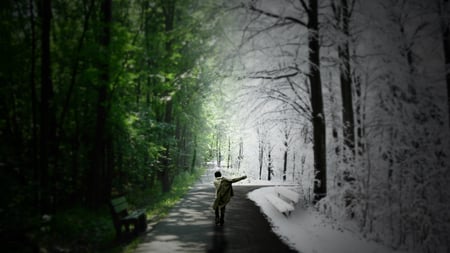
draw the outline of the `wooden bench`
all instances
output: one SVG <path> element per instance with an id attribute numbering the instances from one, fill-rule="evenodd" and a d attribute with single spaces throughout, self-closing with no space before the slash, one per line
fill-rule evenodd
<path id="1" fill-rule="evenodd" d="M 146 215 L 145 210 L 137 210 L 130 212 L 128 211 L 129 206 L 127 201 L 125 197 L 121 196 L 111 200 L 110 207 L 113 219 L 113 221 L 116 232 L 118 238 L 122 238 L 125 234 L 124 233 L 130 234 L 131 230 L 135 234 L 146 231 L 147 226 Z M 133 230 L 130 229 L 131 224 L 133 226 Z M 124 227 L 125 231 L 122 231 Z"/>
<path id="2" fill-rule="evenodd" d="M 294 206 L 286 202 L 282 199 L 275 195 L 266 195 L 266 198 L 268 202 L 280 212 L 287 217 L 294 210 Z"/>
<path id="3" fill-rule="evenodd" d="M 294 206 L 298 203 L 301 195 L 296 192 L 284 187 L 277 187 L 276 190 L 278 197 L 279 197 L 285 200 Z"/>

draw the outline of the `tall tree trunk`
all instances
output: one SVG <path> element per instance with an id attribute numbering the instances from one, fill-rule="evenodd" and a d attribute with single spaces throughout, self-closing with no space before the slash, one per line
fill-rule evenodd
<path id="1" fill-rule="evenodd" d="M 197 152 L 197 136 L 194 136 L 194 143 L 193 154 L 191 164 L 191 173 L 194 172 L 195 166 L 196 166 Z"/>
<path id="2" fill-rule="evenodd" d="M 216 141 L 216 152 L 217 166 L 220 167 L 221 167 L 221 160 L 222 158 L 221 151 L 220 138 L 219 140 L 220 135 L 219 130 L 217 130 Z"/>
<path id="3" fill-rule="evenodd" d="M 353 158 L 355 151 L 354 145 L 355 141 L 354 128 L 354 116 L 352 92 L 352 84 L 350 60 L 349 43 L 350 36 L 349 29 L 349 24 L 351 16 L 347 0 L 341 0 L 336 16 L 339 28 L 345 38 L 343 43 L 339 43 L 338 48 L 338 52 L 340 72 L 340 80 L 341 86 L 343 125 L 344 147 L 344 162 L 350 162 Z"/>
<path id="4" fill-rule="evenodd" d="M 54 94 L 53 85 L 51 75 L 50 37 L 51 21 L 51 0 L 42 0 L 41 41 L 41 109 L 40 114 L 41 114 L 40 145 L 40 170 L 41 206 L 43 212 L 49 212 L 51 207 L 51 194 L 50 189 L 51 167 L 50 163 L 55 139 L 55 125 Z"/>
<path id="5" fill-rule="evenodd" d="M 242 159 L 243 161 L 243 142 L 242 138 L 240 138 L 239 147 L 237 168 L 239 171 L 241 164 Z"/>
<path id="6" fill-rule="evenodd" d="M 170 149 L 170 143 L 167 142 L 165 145 L 165 150 L 162 159 L 161 170 L 159 174 L 159 178 L 161 182 L 162 186 L 162 191 L 165 192 L 169 192 L 171 188 L 170 177 L 170 158 L 169 160 L 171 150 Z M 165 113 L 164 122 L 167 124 L 171 124 L 172 120 L 172 110 L 173 104 L 172 100 L 170 100 L 166 102 Z"/>
<path id="7" fill-rule="evenodd" d="M 287 121 L 284 121 L 284 131 L 283 129 L 284 140 L 283 145 L 284 143 L 284 148 L 283 167 L 283 173 L 282 177 L 283 181 L 286 181 L 287 177 L 287 168 L 288 160 L 289 142 L 291 131 L 291 130 L 288 124 L 287 125 Z"/>
<path id="8" fill-rule="evenodd" d="M 142 92 L 141 83 L 140 79 L 137 80 L 136 89 L 136 104 L 139 108 L 141 94 Z"/>
<path id="9" fill-rule="evenodd" d="M 259 180 L 263 179 L 262 178 L 263 159 L 264 155 L 264 145 L 262 140 L 260 136 L 259 139 L 260 137 L 259 142 L 259 155 L 258 159 L 259 163 Z"/>
<path id="10" fill-rule="evenodd" d="M 268 171 L 268 175 L 267 180 L 270 181 L 271 181 L 273 173 L 272 161 L 271 152 L 270 146 L 269 145 L 268 156 L 268 163 L 267 167 Z"/>
<path id="11" fill-rule="evenodd" d="M 175 165 L 178 167 L 183 167 L 183 152 L 184 152 L 183 148 L 183 144 L 184 126 L 181 125 L 180 118 L 175 116 L 176 117 L 175 130 L 175 138 L 177 145 L 177 151 L 175 155 L 175 159 L 173 163 Z"/>
<path id="12" fill-rule="evenodd" d="M 450 26 L 449 21 L 448 12 L 450 9 L 448 0 L 443 0 L 440 7 L 441 25 L 443 44 L 444 53 L 445 61 L 446 79 L 447 89 L 448 116 L 448 121 L 449 127 L 450 129 Z"/>
<path id="13" fill-rule="evenodd" d="M 286 121 L 285 123 L 285 130 L 284 135 L 285 139 L 284 141 L 284 145 L 285 151 L 284 149 L 283 167 L 283 175 L 282 177 L 285 182 L 287 178 L 287 162 L 288 158 L 289 142 L 289 131 L 287 128 Z"/>
<path id="14" fill-rule="evenodd" d="M 287 165 L 288 153 L 287 146 L 284 152 L 284 156 L 283 169 L 283 181 L 286 181 L 287 175 L 286 176 L 287 172 Z"/>
<path id="15" fill-rule="evenodd" d="M 293 157 L 292 161 L 293 165 L 292 174 L 292 179 L 293 183 L 295 181 L 295 177 L 296 163 L 296 157 L 294 151 L 293 153 Z"/>
<path id="16" fill-rule="evenodd" d="M 188 130 L 186 124 L 183 124 L 181 134 L 181 136 L 179 148 L 179 153 L 181 157 L 180 167 L 181 166 L 184 168 L 189 168 L 187 160 L 187 156 L 188 150 L 186 146 L 186 142 L 188 137 Z"/>
<path id="17" fill-rule="evenodd" d="M 108 194 L 107 192 L 108 178 L 106 177 L 108 168 L 106 161 L 107 143 L 107 135 L 109 134 L 106 128 L 107 116 L 108 112 L 107 111 L 109 100 L 108 87 L 110 79 L 109 72 L 109 52 L 111 33 L 112 11 L 112 0 L 103 0 L 101 5 L 102 23 L 102 28 L 99 40 L 101 48 L 102 56 L 99 63 L 100 77 L 98 90 L 96 122 L 95 129 L 94 143 L 93 147 L 91 165 L 88 182 L 88 189 L 87 198 L 89 206 L 94 208 L 106 202 Z"/>
<path id="18" fill-rule="evenodd" d="M 31 33 L 31 63 L 30 80 L 31 100 L 32 122 L 32 156 L 33 176 L 34 182 L 39 182 L 39 174 L 38 153 L 38 149 L 37 114 L 37 97 L 35 77 L 36 77 L 36 41 L 35 21 L 34 8 L 34 4 L 33 0 L 29 0 L 30 23 Z M 39 193 L 40 189 L 36 188 L 34 191 L 36 195 L 35 196 L 35 203 L 39 208 Z"/>
<path id="19" fill-rule="evenodd" d="M 361 158 L 362 158 L 365 151 L 364 142 L 365 135 L 363 127 L 363 123 L 365 116 L 363 111 L 364 111 L 365 96 L 362 95 L 362 89 L 361 78 L 357 76 L 355 84 L 355 98 L 357 102 L 355 103 L 356 129 L 356 135 L 357 139 L 356 146 L 356 155 Z"/>
<path id="20" fill-rule="evenodd" d="M 331 110 L 332 133 L 334 149 L 334 153 L 336 157 L 336 158 L 340 157 L 341 151 L 341 145 L 339 141 L 339 134 L 338 129 L 339 121 L 336 110 Z M 329 87 L 328 91 L 330 95 L 329 102 L 330 100 L 331 107 L 336 107 L 336 101 L 334 93 L 335 91 L 332 87 L 332 85 L 329 85 Z M 336 165 L 340 162 L 336 159 Z"/>
<path id="21" fill-rule="evenodd" d="M 308 11 L 308 34 L 309 56 L 310 71 L 309 78 L 311 89 L 311 94 L 313 134 L 313 138 L 314 144 L 313 148 L 314 156 L 314 170 L 315 174 L 314 185 L 314 202 L 318 201 L 322 198 L 326 196 L 327 190 L 327 172 L 326 165 L 325 118 L 323 107 L 322 86 L 320 72 L 320 55 L 319 34 L 318 11 L 318 0 L 310 0 L 310 3 Z"/>
<path id="22" fill-rule="evenodd" d="M 86 34 L 88 31 L 89 25 L 89 21 L 92 13 L 94 9 L 95 0 L 91 0 L 88 7 L 88 12 L 85 14 L 83 24 L 83 29 L 80 37 L 77 44 L 76 51 L 76 55 L 72 63 L 71 75 L 68 89 L 64 104 L 59 121 L 59 128 L 58 132 L 62 134 L 64 126 L 65 118 L 67 114 L 69 108 L 70 102 L 76 82 L 76 78 L 78 73 L 78 69 L 80 64 L 80 56 L 85 40 Z"/>
<path id="23" fill-rule="evenodd" d="M 228 147 L 227 162 L 227 168 L 230 168 L 231 156 L 231 141 L 229 136 L 228 138 Z"/>
<path id="24" fill-rule="evenodd" d="M 173 49 L 173 40 L 170 33 L 172 32 L 174 27 L 175 5 L 175 0 L 164 0 L 163 3 L 163 8 L 165 27 L 165 31 L 169 39 L 165 43 L 166 57 L 170 59 Z M 170 154 L 170 144 L 168 141 L 165 145 L 165 150 L 164 154 L 162 158 L 162 166 L 161 170 L 159 174 L 159 178 L 162 184 L 162 192 L 169 192 L 171 187 L 170 182 L 170 162 L 169 158 Z M 172 118 L 173 102 L 170 98 L 165 105 L 165 109 L 164 122 L 168 125 L 172 123 Z"/>
<path id="25" fill-rule="evenodd" d="M 79 140 L 80 136 L 79 115 L 79 113 L 77 109 L 75 112 L 75 116 L 74 120 L 75 124 L 75 131 L 72 140 L 72 170 L 72 174 L 71 175 L 73 179 L 72 184 L 72 189 L 75 189 L 76 193 L 77 194 L 74 193 L 77 198 L 77 199 L 81 199 L 82 195 L 80 195 L 80 190 L 79 192 L 80 186 L 79 179 L 80 169 L 79 171 L 80 149 L 80 144 Z M 75 100 L 77 100 L 77 96 L 75 96 Z"/>

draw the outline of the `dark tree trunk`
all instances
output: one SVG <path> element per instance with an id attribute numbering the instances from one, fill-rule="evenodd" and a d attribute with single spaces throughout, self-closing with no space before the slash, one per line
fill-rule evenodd
<path id="1" fill-rule="evenodd" d="M 283 170 L 283 181 L 286 181 L 287 173 L 287 165 L 288 153 L 287 148 L 284 153 L 284 157 Z"/>
<path id="2" fill-rule="evenodd" d="M 292 178 L 293 182 L 295 180 L 295 176 L 296 164 L 296 157 L 294 152 L 292 162 L 293 163 Z"/>
<path id="3" fill-rule="evenodd" d="M 197 138 L 198 137 L 194 136 L 194 143 L 193 154 L 191 164 L 191 172 L 195 172 L 194 171 L 196 165 L 197 153 Z"/>
<path id="4" fill-rule="evenodd" d="M 217 165 L 219 167 L 221 167 L 221 158 L 222 160 L 221 149 L 220 141 L 219 139 L 220 133 L 218 131 L 220 130 L 217 130 L 216 141 L 216 149 Z"/>
<path id="5" fill-rule="evenodd" d="M 229 136 L 228 141 L 228 148 L 227 163 L 227 168 L 230 168 L 231 156 L 231 141 Z"/>
<path id="6" fill-rule="evenodd" d="M 242 138 L 240 138 L 239 147 L 238 159 L 237 163 L 238 162 L 237 167 L 238 171 L 240 168 L 241 162 L 243 159 L 243 143 Z"/>
<path id="7" fill-rule="evenodd" d="M 79 115 L 78 111 L 79 110 L 75 111 L 75 129 L 74 136 L 72 139 L 72 171 L 72 175 L 71 175 L 73 179 L 72 184 L 72 189 L 75 189 L 74 195 L 76 195 L 77 199 L 81 199 L 82 195 L 79 195 L 80 190 L 79 192 L 80 187 L 79 180 L 80 170 L 79 172 L 80 146 L 79 139 L 80 133 L 79 128 L 80 130 L 79 123 Z"/>
<path id="8" fill-rule="evenodd" d="M 261 140 L 259 140 L 259 160 L 258 158 L 259 162 L 259 178 L 261 181 L 262 177 L 262 173 L 263 163 L 264 151 L 263 153 L 264 149 L 263 144 Z"/>
<path id="9" fill-rule="evenodd" d="M 142 94 L 141 88 L 141 84 L 140 80 L 137 80 L 136 93 L 136 105 L 139 106 L 140 102 L 141 92 Z"/>
<path id="10" fill-rule="evenodd" d="M 347 157 L 349 154 L 354 156 L 355 151 L 354 145 L 355 141 L 354 128 L 354 116 L 352 92 L 352 84 L 350 60 L 349 45 L 350 34 L 349 31 L 349 25 L 351 13 L 349 12 L 349 8 L 347 0 L 341 0 L 341 5 L 338 7 L 340 11 L 337 14 L 338 24 L 341 31 L 345 37 L 345 41 L 338 46 L 338 53 L 340 65 L 340 74 L 341 92 L 343 107 L 342 106 L 343 124 L 344 148 L 344 162 L 350 161 L 354 157 Z"/>
<path id="11" fill-rule="evenodd" d="M 443 40 L 443 45 L 445 61 L 446 78 L 447 90 L 447 94 L 448 110 L 449 128 L 450 126 L 450 26 L 448 22 L 448 13 L 444 13 L 446 12 L 444 11 L 448 9 L 449 2 L 448 0 L 444 0 L 441 7 L 441 19 L 442 17 L 441 25 Z"/>
<path id="12" fill-rule="evenodd" d="M 287 126 L 284 127 L 286 127 L 284 135 L 285 139 L 284 142 L 284 146 L 285 150 L 284 152 L 283 169 L 283 181 L 286 181 L 287 177 L 287 168 L 289 144 L 289 132 L 287 128 Z"/>
<path id="13" fill-rule="evenodd" d="M 314 202 L 318 201 L 322 198 L 326 196 L 327 190 L 326 160 L 325 123 L 325 119 L 323 107 L 323 102 L 320 69 L 320 48 L 319 43 L 318 4 L 318 0 L 310 0 L 310 4 L 308 12 L 308 30 L 309 34 L 308 36 L 310 69 L 309 78 L 311 89 L 311 97 L 313 125 L 314 157 L 315 178 L 314 183 Z"/>
<path id="14" fill-rule="evenodd" d="M 61 114 L 60 118 L 59 123 L 60 128 L 58 132 L 62 132 L 64 127 L 65 118 L 67 114 L 69 107 L 71 98 L 74 92 L 73 92 L 76 82 L 76 78 L 78 73 L 78 69 L 80 64 L 80 54 L 84 44 L 86 35 L 88 31 L 89 25 L 89 21 L 92 13 L 94 9 L 94 4 L 95 0 L 90 0 L 90 6 L 88 7 L 88 11 L 85 15 L 83 23 L 83 30 L 81 35 L 78 41 L 76 49 L 76 56 L 72 63 L 71 76 L 70 80 L 69 87 Z"/>
<path id="15" fill-rule="evenodd" d="M 365 116 L 363 113 L 363 108 L 364 98 L 362 94 L 361 79 L 358 77 L 355 82 L 355 93 L 356 99 L 359 103 L 356 103 L 355 111 L 356 121 L 356 133 L 357 135 L 356 152 L 359 157 L 362 157 L 365 151 L 365 147 L 364 142 L 365 135 L 363 123 L 365 118 Z"/>
<path id="16" fill-rule="evenodd" d="M 183 168 L 188 168 L 187 156 L 188 150 L 186 145 L 186 141 L 188 133 L 187 129 L 186 124 L 183 124 L 181 134 L 179 145 L 179 152 L 178 152 L 181 159 L 179 166 L 180 166 Z"/>
<path id="17" fill-rule="evenodd" d="M 162 186 L 162 191 L 165 192 L 169 192 L 171 188 L 170 171 L 170 158 L 169 160 L 171 150 L 169 149 L 171 148 L 169 143 L 166 143 L 166 145 L 164 153 L 162 159 L 161 167 L 162 171 L 159 174 L 159 178 L 161 182 Z M 173 104 L 172 100 L 170 100 L 166 102 L 165 113 L 164 122 L 167 124 L 171 124 L 172 120 L 172 110 Z"/>
<path id="18" fill-rule="evenodd" d="M 175 160 L 173 164 L 177 166 L 177 167 L 181 167 L 184 165 L 183 162 L 183 151 L 184 153 L 183 146 L 184 126 L 181 125 L 180 120 L 177 116 L 176 118 L 175 131 L 175 138 L 177 142 L 177 150 Z"/>
<path id="19" fill-rule="evenodd" d="M 333 140 L 334 150 L 335 155 L 338 159 L 340 156 L 341 146 L 339 140 L 339 134 L 337 125 L 339 124 L 338 121 L 339 121 L 337 117 L 336 112 L 333 110 L 331 113 L 332 129 L 331 131 L 332 133 Z M 333 106 L 336 105 L 335 102 L 334 90 L 333 90 L 330 85 L 328 92 L 329 90 L 330 96 L 330 102 Z"/>
<path id="20" fill-rule="evenodd" d="M 41 107 L 40 114 L 41 118 L 40 141 L 40 180 L 41 209 L 44 212 L 49 212 L 51 207 L 50 199 L 52 194 L 50 191 L 51 166 L 53 146 L 55 141 L 55 124 L 54 95 L 53 85 L 51 75 L 50 43 L 51 15 L 51 0 L 42 0 L 41 41 Z"/>
<path id="21" fill-rule="evenodd" d="M 271 156 L 271 152 L 269 149 L 268 154 L 268 167 L 267 165 L 268 172 L 268 176 L 267 180 L 270 181 L 271 181 L 273 173 L 272 160 Z"/>
<path id="22" fill-rule="evenodd" d="M 170 171 L 170 162 L 169 158 L 170 154 L 170 144 L 168 141 L 165 145 L 165 151 L 162 157 L 161 170 L 159 173 L 159 179 L 162 185 L 162 192 L 169 192 L 171 188 Z M 165 22 L 165 32 L 169 35 L 173 30 L 174 26 L 175 4 L 175 0 L 164 0 L 163 3 L 163 10 Z M 169 125 L 172 123 L 172 118 L 173 102 L 170 98 L 165 105 L 165 109 L 164 122 Z M 165 43 L 166 57 L 170 58 L 173 50 L 172 46 L 173 42 L 172 39 L 168 39 Z"/>
<path id="23" fill-rule="evenodd" d="M 99 64 L 100 76 L 98 91 L 96 124 L 92 155 L 90 172 L 88 174 L 88 189 L 87 198 L 89 206 L 94 208 L 106 203 L 108 194 L 106 191 L 109 184 L 107 175 L 109 167 L 107 164 L 107 138 L 108 132 L 106 128 L 108 104 L 109 101 L 108 86 L 110 80 L 109 71 L 109 52 L 111 33 L 112 11 L 112 0 L 103 0 L 101 5 L 102 23 L 102 28 L 99 40 L 102 54 Z"/>
<path id="24" fill-rule="evenodd" d="M 33 176 L 34 182 L 39 182 L 39 175 L 38 152 L 38 143 L 37 120 L 37 97 L 35 77 L 36 61 L 36 35 L 35 26 L 34 5 L 33 0 L 30 0 L 29 3 L 30 21 L 31 33 L 31 61 L 30 82 L 31 98 L 32 124 L 32 156 Z M 36 188 L 34 192 L 35 192 L 35 204 L 39 207 L 39 190 L 41 189 Z"/>

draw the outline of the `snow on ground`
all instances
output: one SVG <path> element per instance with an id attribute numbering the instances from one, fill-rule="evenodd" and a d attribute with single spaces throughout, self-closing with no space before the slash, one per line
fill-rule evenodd
<path id="1" fill-rule="evenodd" d="M 294 212 L 288 217 L 286 217 L 278 211 L 266 200 L 265 196 L 275 193 L 276 187 L 290 187 L 295 191 L 296 185 L 279 181 L 255 180 L 250 178 L 245 179 L 234 184 L 239 185 L 261 185 L 262 187 L 248 194 L 248 198 L 255 202 L 261 209 L 271 224 L 274 231 L 277 234 L 289 245 L 293 248 L 302 253 L 404 253 L 407 251 L 394 250 L 378 243 L 363 238 L 358 233 L 344 228 L 316 211 L 302 208 L 301 203 L 298 203 Z M 241 176 L 247 174 L 245 170 L 237 173 L 236 170 L 211 166 L 209 174 L 212 178 L 215 171 L 220 170 L 223 176 L 230 178 Z"/>
<path id="2" fill-rule="evenodd" d="M 260 207 L 262 212 L 266 215 L 274 230 L 286 243 L 302 253 L 401 253 L 405 253 L 402 251 L 395 251 L 377 243 L 368 241 L 363 238 L 356 233 L 339 228 L 337 224 L 331 221 L 324 216 L 312 210 L 301 208 L 301 203 L 298 203 L 295 211 L 288 217 L 286 217 L 275 209 L 264 197 L 269 194 L 275 194 L 276 187 L 263 187 L 248 194 L 249 199 L 253 201 Z"/>

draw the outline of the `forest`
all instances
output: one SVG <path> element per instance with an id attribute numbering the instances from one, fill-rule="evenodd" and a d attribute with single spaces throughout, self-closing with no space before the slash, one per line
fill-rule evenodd
<path id="1" fill-rule="evenodd" d="M 213 44 L 207 41 L 214 32 L 214 25 L 202 25 L 207 20 L 213 20 L 212 13 L 197 1 L 119 1 L 105 0 L 61 1 L 9 0 L 0 2 L 1 63 L 0 136 L 1 238 L 19 243 L 40 240 L 44 217 L 55 218 L 55 214 L 76 208 L 95 211 L 105 209 L 112 196 L 122 194 L 136 196 L 138 192 L 158 194 L 172 191 L 176 175 L 193 174 L 208 158 L 209 132 L 208 109 L 204 105 L 211 88 L 212 76 L 200 59 L 213 51 Z M 152 194 L 148 199 L 157 198 Z"/>
<path id="2" fill-rule="evenodd" d="M 338 224 L 344 224 L 345 229 L 356 231 L 366 238 L 406 252 L 447 252 L 449 248 L 449 211 L 450 99 L 450 39 L 450 6 L 448 1 L 382 0 L 373 1 L 343 0 L 318 1 L 288 0 L 279 1 L 255 0 L 251 1 L 232 1 L 229 8 L 234 10 L 231 24 L 226 27 L 228 46 L 225 66 L 231 75 L 221 81 L 227 88 L 227 104 L 234 105 L 229 107 L 230 127 L 241 134 L 234 140 L 235 148 L 234 157 L 244 157 L 241 163 L 254 178 L 283 182 L 290 181 L 300 185 L 305 200 Z"/>
<path id="3" fill-rule="evenodd" d="M 296 183 L 310 206 L 339 222 L 348 224 L 362 236 L 397 249 L 414 249 L 418 252 L 447 252 L 450 248 L 450 170 L 450 4 L 448 0 L 374 0 L 233 0 L 225 1 L 203 0 L 5 0 L 0 2 L 0 197 L 0 241 L 7 241 L 11 247 L 47 248 L 53 247 L 54 236 L 65 232 L 72 240 L 63 246 L 79 252 L 113 252 L 105 243 L 113 240 L 108 204 L 113 196 L 126 195 L 134 206 L 149 206 L 193 182 L 208 162 L 244 173 L 254 180 Z M 89 245 L 88 248 L 73 247 L 72 243 Z M 83 217 L 91 217 L 88 222 L 80 221 Z"/>

